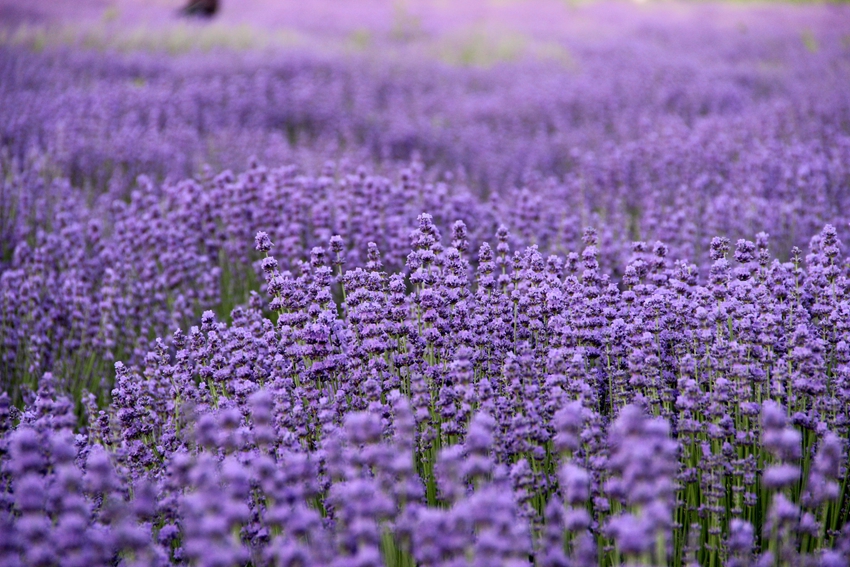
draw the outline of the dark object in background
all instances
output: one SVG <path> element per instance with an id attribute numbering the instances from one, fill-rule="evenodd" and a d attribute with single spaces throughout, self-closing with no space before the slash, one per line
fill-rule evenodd
<path id="1" fill-rule="evenodd" d="M 189 0 L 186 6 L 182 9 L 182 13 L 186 15 L 194 16 L 211 17 L 216 14 L 219 8 L 219 0 Z"/>

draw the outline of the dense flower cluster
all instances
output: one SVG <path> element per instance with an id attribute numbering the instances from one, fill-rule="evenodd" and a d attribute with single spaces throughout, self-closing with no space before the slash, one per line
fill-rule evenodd
<path id="1" fill-rule="evenodd" d="M 428 182 L 422 163 L 415 162 L 392 179 L 369 173 L 364 167 L 350 168 L 327 163 L 319 176 L 303 174 L 296 167 L 270 168 L 255 164 L 239 176 L 229 172 L 158 185 L 143 177 L 127 202 L 116 200 L 89 208 L 77 199 L 78 189 L 58 180 L 46 189 L 27 176 L 11 181 L 25 197 L 18 204 L 33 211 L 33 218 L 18 217 L 10 229 L 10 258 L 0 274 L 0 314 L 0 367 L 4 368 L 2 386 L 13 389 L 17 401 L 21 387 L 34 390 L 40 374 L 50 370 L 78 396 L 84 388 L 98 390 L 101 378 L 109 378 L 113 361 L 119 359 L 134 364 L 142 361 L 154 338 L 194 322 L 203 310 L 213 309 L 223 318 L 261 286 L 263 269 L 258 253 L 247 246 L 256 230 L 267 229 L 275 242 L 279 270 L 299 270 L 309 249 L 329 246 L 335 273 L 343 256 L 349 267 L 385 266 L 388 270 L 414 272 L 424 261 L 417 256 L 410 264 L 408 229 L 422 210 L 433 212 L 434 230 L 451 231 L 453 221 L 462 220 L 464 245 L 475 251 L 495 234 L 494 246 L 468 258 L 473 264 L 496 271 L 504 269 L 508 247 L 534 243 L 541 255 L 557 254 L 563 264 L 575 270 L 588 260 L 575 252 L 587 237 L 579 227 L 600 216 L 562 186 L 539 183 L 481 202 L 468 187 L 448 182 Z M 641 278 L 657 284 L 667 279 L 655 273 L 665 265 L 689 258 L 688 251 L 699 247 L 694 230 L 664 232 L 664 244 L 633 242 L 626 218 L 601 225 L 593 245 L 594 263 L 614 281 L 633 287 Z M 768 262 L 766 234 L 734 253 L 738 268 L 711 265 L 718 253 L 706 245 L 706 258 L 684 269 L 689 279 L 737 278 L 743 267 Z M 707 224 L 726 217 L 706 212 L 702 218 Z M 829 189 L 835 195 L 847 193 L 847 184 Z M 546 208 L 546 202 L 564 202 L 565 209 Z M 369 258 L 381 251 L 380 263 Z M 435 235 L 422 236 L 429 243 Z"/>
<path id="2" fill-rule="evenodd" d="M 831 225 L 811 240 L 810 253 L 783 263 L 771 257 L 766 234 L 754 242 L 714 238 L 709 280 L 700 284 L 693 266 L 667 258 L 665 246 L 636 243 L 622 290 L 599 267 L 596 233 L 585 231 L 583 252 L 566 259 L 542 255 L 536 247 L 512 250 L 507 229 L 498 230 L 496 252 L 485 241 L 473 257 L 465 224 L 458 220 L 445 240 L 430 215 L 422 214 L 413 233 L 405 273 L 386 272 L 377 246 L 370 246 L 364 266 L 347 269 L 344 241 L 336 236 L 287 269 L 276 259 L 277 241 L 262 231 L 255 235 L 267 301 L 256 293 L 223 324 L 208 310 L 197 325 L 154 343 L 138 370 L 118 362 L 110 407 L 98 411 L 92 394 L 84 398 L 89 426 L 85 435 L 73 436 L 74 404 L 56 392 L 52 374 L 45 375 L 31 404 L 17 416 L 4 397 L 3 470 L 6 553 L 32 565 L 65 555 L 88 565 L 114 556 L 138 564 L 429 565 L 589 565 L 625 562 L 729 564 L 842 564 L 848 560 L 847 442 L 850 431 L 849 267 Z"/>
<path id="3" fill-rule="evenodd" d="M 457 68 L 424 57 L 403 61 L 297 53 L 168 56 L 0 46 L 0 567 L 133 565 L 394 567 L 658 565 L 848 566 L 850 559 L 850 262 L 842 243 L 850 238 L 850 120 L 845 9 L 800 7 L 803 36 L 782 10 L 740 13 L 744 29 L 708 24 L 699 30 L 675 28 L 656 13 L 616 39 L 560 38 L 577 64 L 546 60 L 505 62 L 490 68 Z M 622 7 L 602 7 L 596 16 L 617 18 Z"/>

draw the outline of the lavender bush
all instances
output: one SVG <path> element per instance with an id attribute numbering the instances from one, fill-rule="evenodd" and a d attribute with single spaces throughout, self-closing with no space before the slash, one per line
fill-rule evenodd
<path id="1" fill-rule="evenodd" d="M 481 62 L 476 53 L 440 59 L 421 45 L 451 34 L 452 23 L 425 12 L 373 40 L 391 55 L 324 53 L 118 53 L 17 43 L 0 38 L 0 566 L 115 565 L 440 567 L 641 565 L 840 566 L 850 565 L 850 259 L 842 243 L 850 238 L 850 113 L 846 9 L 833 6 L 761 9 L 691 8 L 719 19 L 676 26 L 670 13 L 606 5 L 574 9 L 598 26 L 635 16 L 621 36 L 592 39 L 544 23 L 518 20 L 517 29 L 548 34 L 570 57 Z"/>
<path id="2" fill-rule="evenodd" d="M 110 406 L 98 411 L 94 394 L 84 394 L 88 433 L 74 437 L 74 402 L 57 391 L 55 377 L 45 374 L 31 403 L 19 414 L 4 396 L 3 471 L 7 556 L 29 565 L 71 555 L 86 564 L 114 559 L 144 563 L 362 565 L 537 564 L 840 564 L 847 559 L 848 346 L 848 269 L 833 227 L 828 226 L 788 263 L 773 259 L 764 233 L 755 242 L 714 239 L 709 280 L 701 285 L 694 266 L 667 258 L 665 246 L 636 243 L 620 289 L 599 268 L 596 232 L 587 230 L 582 255 L 545 257 L 534 247 L 511 251 L 507 229 L 497 231 L 497 247 L 482 243 L 472 269 L 468 230 L 462 220 L 454 223 L 446 244 L 431 215 L 422 214 L 413 233 L 405 272 L 386 272 L 378 246 L 369 246 L 363 267 L 347 268 L 347 248 L 337 235 L 285 270 L 274 255 L 276 244 L 264 231 L 255 235 L 265 297 L 256 293 L 223 324 L 208 310 L 199 325 L 155 341 L 137 371 L 119 362 Z"/>

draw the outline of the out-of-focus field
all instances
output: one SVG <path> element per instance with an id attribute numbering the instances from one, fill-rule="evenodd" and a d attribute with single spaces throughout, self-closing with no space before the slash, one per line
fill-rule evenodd
<path id="1" fill-rule="evenodd" d="M 45 87 L 21 90 L 13 76 L 6 81 L 7 90 L 24 98 L 5 106 L 7 136 L 22 156 L 34 133 L 13 134 L 11 130 L 41 122 L 40 143 L 97 143 L 97 138 L 46 134 L 58 126 L 66 130 L 76 123 L 95 124 L 84 113 L 61 119 L 43 110 L 59 100 L 50 90 L 71 82 L 76 96 L 140 102 L 169 85 L 181 93 L 196 92 L 195 79 L 211 79 L 205 92 L 191 95 L 199 107 L 195 115 L 235 119 L 234 97 L 211 104 L 229 81 L 252 115 L 263 115 L 261 128 L 252 123 L 236 132 L 213 125 L 201 126 L 204 134 L 171 158 L 184 161 L 175 169 L 157 158 L 151 175 L 194 173 L 205 162 L 216 168 L 243 165 L 245 156 L 230 145 L 224 153 L 221 137 L 258 136 L 248 153 L 282 162 L 287 152 L 305 148 L 305 133 L 329 158 L 364 150 L 376 157 L 409 158 L 413 149 L 430 165 L 464 166 L 480 186 L 516 183 L 523 172 L 565 173 L 565 156 L 578 147 L 592 149 L 613 132 L 634 127 L 637 112 L 662 112 L 666 119 L 685 112 L 689 125 L 697 113 L 713 121 L 712 105 L 741 108 L 769 100 L 787 89 L 809 89 L 831 96 L 847 77 L 850 21 L 846 8 L 834 5 L 700 3 L 571 3 L 554 0 L 443 2 L 334 2 L 223 2 L 220 15 L 206 22 L 179 17 L 176 1 L 86 0 L 79 3 L 1 0 L 0 46 L 17 55 L 5 67 Z M 266 100 L 252 100 L 259 92 L 247 83 L 280 74 L 281 66 L 301 66 L 304 81 L 279 83 L 281 96 L 298 99 L 294 105 L 267 92 Z M 514 120 L 523 132 L 504 140 L 501 120 Z M 136 144 L 158 143 L 169 129 L 137 137 Z M 470 165 L 486 148 L 494 157 L 491 164 Z M 381 129 L 380 139 L 364 143 L 364 130 Z M 467 126 L 474 123 L 494 136 L 472 135 Z M 324 80 L 336 84 L 323 94 L 312 92 Z M 564 121 L 563 105 L 571 106 L 571 119 Z M 284 137 L 284 145 L 266 137 L 266 133 Z M 38 108 L 39 118 L 26 117 L 29 108 Z M 119 151 L 110 162 L 126 163 Z M 742 112 L 741 118 L 755 122 L 754 114 Z M 122 130 L 116 121 L 106 136 Z M 447 97 L 455 97 L 456 104 L 443 104 Z M 52 154 L 74 154 L 71 148 Z M 141 172 L 131 167 L 129 179 Z M 127 80 L 111 80 L 112 73 Z"/>
<path id="2" fill-rule="evenodd" d="M 167 51 L 173 54 L 190 50 L 276 48 L 302 48 L 317 51 L 370 51 L 389 56 L 407 56 L 416 51 L 455 63 L 487 65 L 528 55 L 570 61 L 564 42 L 575 41 L 602 46 L 613 38 L 652 39 L 662 47 L 677 48 L 668 31 L 683 26 L 697 32 L 692 41 L 710 41 L 713 34 L 731 31 L 758 35 L 787 34 L 789 27 L 799 29 L 800 39 L 817 48 L 815 33 L 828 23 L 840 30 L 834 19 L 842 14 L 837 6 L 754 3 L 651 3 L 571 2 L 560 0 L 474 0 L 466 2 L 399 0 L 363 0 L 355 2 L 320 0 L 309 4 L 288 0 L 278 2 L 255 0 L 223 2 L 216 18 L 200 22 L 178 17 L 179 2 L 172 0 L 84 0 L 72 3 L 61 2 L 1 0 L 0 7 L 0 41 L 7 44 L 27 44 L 37 49 L 64 44 L 99 49 Z M 850 34 L 844 27 L 843 41 L 850 41 Z"/>

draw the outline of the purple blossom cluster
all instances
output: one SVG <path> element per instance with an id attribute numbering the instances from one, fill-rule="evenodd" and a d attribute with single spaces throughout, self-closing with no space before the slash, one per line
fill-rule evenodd
<path id="1" fill-rule="evenodd" d="M 458 252 L 470 252 L 466 260 L 453 259 L 458 288 L 466 281 L 460 275 L 470 263 L 486 271 L 475 285 L 493 286 L 504 277 L 510 248 L 533 244 L 540 255 L 556 255 L 563 266 L 581 276 L 587 266 L 594 266 L 599 279 L 606 272 L 611 283 L 631 288 L 644 280 L 657 285 L 667 281 L 662 268 L 692 258 L 687 251 L 701 249 L 692 230 L 666 232 L 664 243 L 632 242 L 628 219 L 612 219 L 591 234 L 583 224 L 601 220 L 600 214 L 572 200 L 576 195 L 563 186 L 542 182 L 481 201 L 468 186 L 450 180 L 429 181 L 427 167 L 419 161 L 399 169 L 393 178 L 371 173 L 366 167 L 327 162 L 318 175 L 305 174 L 294 166 L 271 168 L 254 163 L 244 173 L 206 173 L 194 179 L 157 184 L 142 176 L 127 202 L 104 195 L 89 207 L 77 199 L 78 189 L 59 179 L 46 186 L 31 173 L 14 177 L 4 185 L 23 197 L 9 206 L 33 212 L 19 215 L 9 224 L 8 261 L 0 267 L 0 368 L 4 368 L 1 384 L 18 401 L 35 391 L 40 374 L 50 371 L 77 399 L 85 388 L 104 397 L 115 360 L 141 364 L 156 337 L 190 325 L 206 310 L 213 310 L 224 319 L 264 284 L 262 255 L 247 245 L 257 230 L 266 229 L 276 245 L 276 268 L 297 273 L 307 261 L 329 261 L 334 275 L 340 275 L 341 265 L 409 274 L 412 283 L 419 283 L 417 271 L 433 262 L 431 251 L 418 251 L 409 258 L 409 227 L 423 210 L 432 211 L 432 228 L 413 245 L 428 248 L 445 232 Z M 717 253 L 709 243 L 680 276 L 687 282 L 737 278 L 768 261 L 766 234 L 734 252 L 735 267 L 714 264 Z M 790 254 L 786 235 L 780 239 L 780 255 Z M 328 248 L 312 260 L 303 251 Z M 564 202 L 564 209 L 546 208 L 546 202 Z M 590 239 L 594 242 L 583 253 L 573 252 Z M 496 241 L 472 255 L 495 235 Z"/>
<path id="2" fill-rule="evenodd" d="M 235 565 L 569 565 L 626 564 L 843 565 L 850 559 L 850 531 L 847 456 L 850 353 L 846 341 L 850 307 L 850 267 L 829 224 L 787 263 L 772 258 L 765 233 L 754 242 L 713 239 L 710 277 L 701 282 L 693 265 L 668 257 L 665 246 L 636 243 L 621 288 L 598 266 L 598 234 L 588 229 L 581 254 L 544 257 L 536 247 L 513 249 L 505 227 L 473 254 L 464 221 L 455 222 L 445 239 L 430 214 L 421 214 L 410 236 L 405 271 L 387 272 L 378 245 L 369 246 L 362 266 L 350 268 L 344 240 L 336 235 L 287 268 L 277 259 L 278 241 L 265 231 L 254 235 L 264 289 L 233 310 L 228 324 L 206 310 L 197 325 L 155 341 L 139 365 L 117 363 L 110 405 L 98 410 L 93 393 L 83 396 L 88 425 L 75 436 L 74 402 L 57 390 L 52 374 L 43 375 L 31 402 L 20 412 L 3 396 L 2 455 L 4 558 L 11 565 L 51 564 L 60 556 L 84 563 Z"/>

